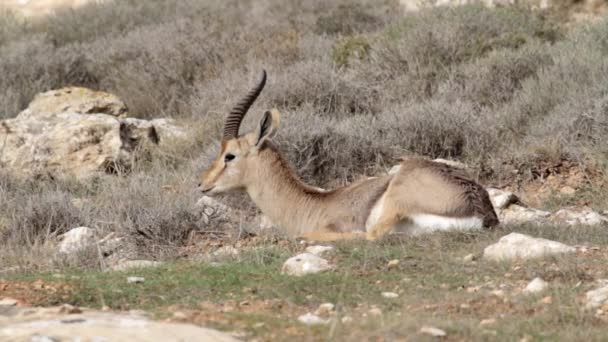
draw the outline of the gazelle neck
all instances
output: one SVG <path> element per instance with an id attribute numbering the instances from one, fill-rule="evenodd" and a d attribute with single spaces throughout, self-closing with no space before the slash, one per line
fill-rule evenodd
<path id="1" fill-rule="evenodd" d="M 249 184 L 246 188 L 247 193 L 264 214 L 270 218 L 272 222 L 294 236 L 316 228 L 319 219 L 327 209 L 325 202 L 328 192 L 306 185 L 299 178 L 291 169 L 275 147 L 269 144 L 259 152 L 260 156 L 251 167 L 252 172 Z"/>

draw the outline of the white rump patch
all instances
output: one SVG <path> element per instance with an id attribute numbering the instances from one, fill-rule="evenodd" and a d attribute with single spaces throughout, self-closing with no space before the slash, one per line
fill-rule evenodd
<path id="1" fill-rule="evenodd" d="M 415 235 L 426 234 L 441 231 L 464 231 L 479 230 L 483 229 L 483 222 L 481 218 L 475 217 L 470 217 L 458 218 L 442 216 L 430 214 L 417 214 L 409 216 L 410 220 L 406 220 L 395 225 L 393 232 L 402 234 Z M 367 232 L 379 221 L 384 213 L 385 194 L 377 202 L 372 209 L 367 219 L 365 227 Z"/>
<path id="2" fill-rule="evenodd" d="M 441 216 L 428 214 L 419 214 L 411 216 L 412 222 L 401 224 L 394 230 L 398 232 L 405 232 L 414 235 L 425 234 L 440 231 L 460 231 L 481 230 L 483 227 L 483 223 L 482 219 L 477 217 L 455 218 Z M 402 229 L 406 227 L 406 231 Z"/>

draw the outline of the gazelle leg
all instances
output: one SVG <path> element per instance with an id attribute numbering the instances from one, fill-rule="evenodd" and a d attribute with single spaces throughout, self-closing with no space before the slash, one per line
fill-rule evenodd
<path id="1" fill-rule="evenodd" d="M 367 230 L 366 235 L 366 239 L 372 241 L 376 240 L 391 231 L 397 223 L 399 223 L 401 219 L 396 215 L 386 216 L 381 218 L 372 226 Z"/>

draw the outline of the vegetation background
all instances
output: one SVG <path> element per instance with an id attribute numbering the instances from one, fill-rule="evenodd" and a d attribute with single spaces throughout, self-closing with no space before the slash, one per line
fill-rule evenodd
<path id="1" fill-rule="evenodd" d="M 567 161 L 596 177 L 589 191 L 597 195 L 605 167 L 608 126 L 608 22 L 602 21 L 566 30 L 555 12 L 516 7 L 490 9 L 474 5 L 428 9 L 405 16 L 397 1 L 348 1 L 126 0 L 91 4 L 27 22 L 6 10 L 0 16 L 0 119 L 14 117 L 39 92 L 71 85 L 88 87 L 115 93 L 127 103 L 133 116 L 145 118 L 171 117 L 194 131 L 192 140 L 154 152 L 152 157 L 142 159 L 128 177 L 102 177 L 86 184 L 45 179 L 19 180 L 0 169 L 0 251 L 21 262 L 39 264 L 40 257 L 23 257 L 46 240 L 79 225 L 132 236 L 134 253 L 161 258 L 173 256 L 178 248 L 187 244 L 193 232 L 216 229 L 191 210 L 198 196 L 195 190 L 196 174 L 213 158 L 224 115 L 265 67 L 269 74 L 269 84 L 244 124 L 249 129 L 265 108 L 277 107 L 284 115 L 277 141 L 298 173 L 311 184 L 328 187 L 345 184 L 361 176 L 386 172 L 401 156 L 414 155 L 455 159 L 467 163 L 480 181 L 488 185 L 528 183 L 545 176 L 540 166 Z M 247 199 L 230 196 L 226 201 L 253 210 Z M 593 204 L 605 207 L 605 199 L 599 196 Z"/>

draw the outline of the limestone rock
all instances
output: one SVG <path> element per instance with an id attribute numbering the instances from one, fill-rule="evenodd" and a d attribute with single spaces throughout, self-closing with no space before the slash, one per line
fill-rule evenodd
<path id="1" fill-rule="evenodd" d="M 77 227 L 79 228 L 74 228 L 62 235 L 62 240 L 59 245 L 59 252 L 65 254 L 73 254 L 82 251 L 95 243 L 95 230 L 87 227 Z"/>
<path id="2" fill-rule="evenodd" d="M 118 264 L 111 268 L 111 270 L 116 271 L 123 271 L 141 268 L 149 268 L 162 266 L 164 264 L 163 262 L 146 260 L 121 260 Z"/>
<path id="3" fill-rule="evenodd" d="M 420 333 L 428 335 L 435 337 L 443 337 L 447 336 L 446 332 L 444 330 L 434 327 L 429 326 L 425 326 L 420 329 Z"/>
<path id="4" fill-rule="evenodd" d="M 549 284 L 542 279 L 538 277 L 536 277 L 524 288 L 523 293 L 528 294 L 535 294 L 543 291 L 547 289 Z"/>
<path id="5" fill-rule="evenodd" d="M 501 222 L 505 224 L 511 224 L 534 223 L 541 224 L 547 222 L 551 214 L 550 212 L 525 207 L 518 205 L 510 205 L 507 209 L 499 211 L 498 215 Z"/>
<path id="6" fill-rule="evenodd" d="M 439 7 L 449 6 L 453 7 L 457 6 L 461 6 L 469 4 L 481 4 L 487 7 L 492 8 L 497 6 L 501 6 L 519 4 L 519 2 L 515 0 L 400 0 L 399 2 L 405 12 L 417 12 L 424 9 Z M 549 7 L 550 0 L 527 0 L 523 2 L 533 8 L 543 9 Z"/>
<path id="7" fill-rule="evenodd" d="M 383 292 L 381 293 L 382 297 L 389 299 L 393 299 L 399 297 L 399 295 L 397 293 L 393 292 Z"/>
<path id="8" fill-rule="evenodd" d="M 540 238 L 535 238 L 519 233 L 510 233 L 502 238 L 496 243 L 485 248 L 483 255 L 485 259 L 498 261 L 503 260 L 524 259 L 524 260 L 553 255 L 574 252 L 575 248 L 562 243 Z"/>
<path id="9" fill-rule="evenodd" d="M 491 201 L 495 209 L 500 210 L 505 209 L 511 205 L 511 204 L 515 204 L 519 202 L 519 199 L 514 193 L 498 189 L 492 188 L 486 188 L 488 193 Z"/>
<path id="10" fill-rule="evenodd" d="M 399 165 L 396 165 L 391 168 L 388 172 L 389 175 L 393 175 L 399 172 L 401 168 L 401 167 L 400 163 Z"/>
<path id="11" fill-rule="evenodd" d="M 116 314 L 86 310 L 81 313 L 71 314 L 66 313 L 56 308 L 12 308 L 12 310 L 0 310 L 0 341 L 33 341 L 37 337 L 49 337 L 53 341 L 115 341 L 119 342 L 136 341 L 204 341 L 233 342 L 237 340 L 227 334 L 214 330 L 187 324 L 178 324 L 152 321 L 140 315 L 132 314 Z"/>
<path id="12" fill-rule="evenodd" d="M 604 216 L 599 213 L 587 208 L 580 208 L 578 209 L 562 209 L 558 211 L 552 215 L 551 220 L 556 223 L 560 223 L 570 225 L 596 225 L 603 224 L 608 222 L 608 218 Z"/>
<path id="13" fill-rule="evenodd" d="M 332 303 L 323 303 L 318 307 L 314 314 L 320 316 L 329 316 L 335 313 L 335 305 Z"/>
<path id="14" fill-rule="evenodd" d="M 144 277 L 134 276 L 129 276 L 131 277 L 127 277 L 127 283 L 134 283 L 136 284 L 145 282 L 145 278 Z"/>
<path id="15" fill-rule="evenodd" d="M 608 303 L 608 281 L 601 281 L 599 287 L 593 290 L 588 291 L 585 296 L 586 302 L 586 308 L 591 309 L 600 307 Z"/>
<path id="16" fill-rule="evenodd" d="M 85 114 L 105 114 L 116 117 L 124 116 L 128 111 L 127 105 L 115 95 L 99 91 L 94 91 L 86 88 L 76 87 L 67 87 L 38 94 L 25 110 L 18 115 L 23 119 L 35 117 L 39 118 L 46 116 L 50 117 L 62 113 L 71 112 Z"/>
<path id="17" fill-rule="evenodd" d="M 332 269 L 332 267 L 327 260 L 313 254 L 309 253 L 303 253 L 288 259 L 283 265 L 282 269 L 282 273 L 294 276 L 301 276 L 318 273 Z"/>
<path id="18" fill-rule="evenodd" d="M 122 101 L 113 95 L 82 88 L 65 88 L 39 94 L 26 109 L 12 119 L 0 121 L 0 166 L 22 176 L 50 175 L 56 178 L 64 178 L 75 177 L 81 179 L 101 174 L 127 171 L 133 166 L 136 148 L 146 145 L 151 146 L 159 144 L 165 138 L 180 136 L 182 130 L 167 120 L 154 120 L 150 121 L 124 118 L 127 112 L 127 108 Z"/>
<path id="19" fill-rule="evenodd" d="M 14 306 L 18 304 L 18 301 L 14 299 L 10 298 L 2 298 L 0 301 L 0 306 Z"/>
<path id="20" fill-rule="evenodd" d="M 322 318 L 314 314 L 310 313 L 305 314 L 298 317 L 298 321 L 306 325 L 324 325 L 329 323 L 329 320 L 325 319 Z"/>

